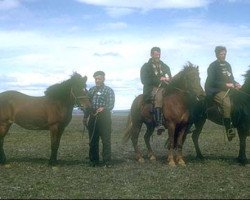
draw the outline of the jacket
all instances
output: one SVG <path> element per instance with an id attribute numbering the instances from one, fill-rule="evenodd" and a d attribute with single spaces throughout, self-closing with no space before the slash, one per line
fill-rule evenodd
<path id="1" fill-rule="evenodd" d="M 231 66 L 228 62 L 224 61 L 225 62 L 220 62 L 218 59 L 210 64 L 207 70 L 207 78 L 205 84 L 205 91 L 208 96 L 213 96 L 217 93 L 221 91 L 227 91 L 226 83 L 231 83 L 235 84 L 237 83 L 234 79 L 234 77 L 232 71 Z"/>

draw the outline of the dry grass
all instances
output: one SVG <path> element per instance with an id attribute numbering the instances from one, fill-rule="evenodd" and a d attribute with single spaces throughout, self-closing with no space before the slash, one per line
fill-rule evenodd
<path id="1" fill-rule="evenodd" d="M 166 165 L 166 158 L 167 150 L 163 147 L 167 138 L 166 134 L 159 136 L 155 134 L 151 142 L 157 156 L 157 160 L 153 163 L 146 159 L 146 148 L 143 139 L 143 134 L 140 135 L 140 146 L 142 151 L 145 155 L 146 162 L 142 164 L 137 163 L 134 159 L 134 152 L 130 141 L 126 144 L 122 144 L 122 136 L 126 121 L 126 116 L 113 116 L 112 149 L 112 155 L 114 162 L 114 166 L 110 168 L 99 167 L 95 168 L 89 167 L 86 158 L 88 155 L 88 139 L 87 132 L 82 133 L 81 117 L 75 115 L 70 124 L 66 129 L 62 138 L 58 156 L 60 165 L 56 168 L 51 168 L 47 165 L 50 152 L 50 144 L 49 133 L 46 131 L 28 131 L 14 125 L 5 139 L 5 150 L 8 161 L 8 165 L 0 167 L 0 198 L 12 198 L 16 199 L 21 198 L 43 199 L 60 198 L 60 199 L 109 198 L 139 199 L 148 198 L 153 199 L 170 198 L 223 199 L 250 199 L 250 174 L 249 165 L 243 167 L 238 165 L 235 160 L 238 153 L 238 137 L 229 143 L 224 139 L 223 128 L 212 123 L 207 122 L 201 135 L 200 140 L 201 149 L 206 159 L 198 162 L 195 158 L 195 150 L 189 134 L 184 146 L 184 153 L 187 163 L 186 167 L 176 167 L 172 168 Z M 250 159 L 249 149 L 250 143 L 248 138 L 247 145 L 247 157 Z"/>

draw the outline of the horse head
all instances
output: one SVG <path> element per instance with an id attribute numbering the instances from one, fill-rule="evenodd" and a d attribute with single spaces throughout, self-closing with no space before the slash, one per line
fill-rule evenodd
<path id="1" fill-rule="evenodd" d="M 174 76 L 172 81 L 175 86 L 176 87 L 183 91 L 185 91 L 197 97 L 197 100 L 203 100 L 205 97 L 205 93 L 200 83 L 199 68 L 198 66 L 194 65 L 190 62 L 188 62 L 184 67 L 182 71 L 181 71 L 176 75 Z"/>
<path id="2" fill-rule="evenodd" d="M 87 89 L 86 88 L 87 84 L 86 86 L 87 77 L 85 76 L 83 77 L 79 74 L 75 72 L 74 72 L 70 79 L 71 83 L 71 98 L 73 98 L 75 105 L 76 105 L 80 108 L 89 108 L 91 105 L 89 98 Z"/>
<path id="3" fill-rule="evenodd" d="M 76 105 L 80 107 L 90 107 L 90 102 L 88 98 L 88 93 L 86 89 L 86 84 L 87 78 L 86 76 L 82 77 L 79 73 L 74 72 L 70 79 L 67 80 L 60 83 L 58 83 L 48 87 L 45 92 L 44 91 L 46 97 L 50 99 L 63 102 L 69 105 Z"/>
<path id="4" fill-rule="evenodd" d="M 250 69 L 245 73 L 247 74 L 243 75 L 245 78 L 245 79 L 244 83 L 241 89 L 243 91 L 248 94 L 250 94 Z"/>

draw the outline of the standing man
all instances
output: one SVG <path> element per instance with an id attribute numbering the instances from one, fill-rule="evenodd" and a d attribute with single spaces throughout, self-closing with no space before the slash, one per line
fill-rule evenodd
<path id="1" fill-rule="evenodd" d="M 102 154 L 103 162 L 106 167 L 110 167 L 111 165 L 110 160 L 111 162 L 111 110 L 113 109 L 115 101 L 115 95 L 113 90 L 109 87 L 104 84 L 105 78 L 105 73 L 102 71 L 96 71 L 93 76 L 94 77 L 96 86 L 89 89 L 89 93 L 92 106 L 92 111 L 90 115 L 87 112 L 84 117 L 89 117 L 88 126 L 87 124 L 89 135 L 89 157 L 91 166 L 99 165 L 99 138 L 101 138 L 102 142 L 103 149 Z"/>
<path id="2" fill-rule="evenodd" d="M 225 60 L 227 51 L 226 47 L 222 46 L 216 46 L 215 51 L 215 53 L 217 60 L 216 60 L 210 64 L 207 70 L 207 78 L 205 84 L 205 91 L 208 97 L 210 96 L 214 101 L 218 104 L 223 116 L 223 120 L 227 135 L 229 141 L 230 141 L 235 137 L 235 133 L 232 128 L 233 128 L 231 121 L 231 104 L 229 95 L 231 89 L 237 89 L 242 88 L 240 84 L 234 80 L 234 77 L 232 72 L 231 65 Z"/>
<path id="3" fill-rule="evenodd" d="M 170 81 L 172 77 L 171 75 L 170 68 L 164 63 L 160 60 L 161 53 L 161 49 L 158 47 L 153 47 L 150 53 L 151 57 L 147 63 L 146 63 L 141 67 L 140 74 L 141 81 L 143 85 L 143 96 L 144 102 L 148 103 L 152 103 L 154 107 L 154 115 L 156 123 L 156 129 L 158 134 L 161 134 L 165 129 L 163 125 L 162 109 L 163 101 L 162 103 L 164 85 Z"/>

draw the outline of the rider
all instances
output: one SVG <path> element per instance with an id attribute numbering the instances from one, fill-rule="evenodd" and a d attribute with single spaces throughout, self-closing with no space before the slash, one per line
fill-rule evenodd
<path id="1" fill-rule="evenodd" d="M 232 89 L 237 89 L 242 88 L 240 84 L 234 80 L 234 77 L 232 72 L 231 65 L 225 60 L 227 51 L 226 47 L 222 46 L 216 46 L 215 50 L 215 54 L 217 58 L 217 60 L 216 60 L 210 64 L 207 70 L 207 78 L 205 84 L 205 90 L 208 97 L 210 96 L 216 102 L 217 102 L 222 113 L 223 117 L 223 121 L 226 131 L 229 142 L 230 141 L 235 137 L 235 133 L 232 128 L 231 118 L 230 113 L 231 115 L 231 105 L 230 98 L 228 94 L 231 88 Z"/>
<path id="2" fill-rule="evenodd" d="M 156 129 L 158 134 L 161 134 L 165 129 L 163 125 L 161 124 L 163 123 L 162 118 L 162 101 L 163 91 L 164 85 L 165 85 L 170 81 L 172 77 L 171 75 L 170 68 L 164 63 L 160 60 L 161 50 L 159 47 L 153 47 L 151 50 L 151 57 L 147 63 L 146 63 L 141 67 L 140 74 L 141 81 L 143 85 L 143 98 L 144 102 L 149 103 L 153 103 L 154 109 L 154 113 L 156 124 Z"/>

